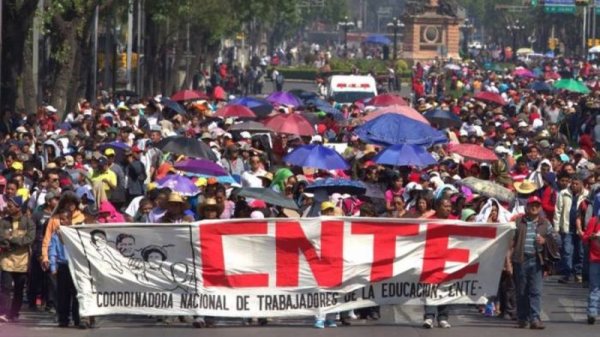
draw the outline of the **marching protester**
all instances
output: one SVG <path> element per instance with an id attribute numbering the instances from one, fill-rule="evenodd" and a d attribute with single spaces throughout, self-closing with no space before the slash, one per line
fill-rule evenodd
<path id="1" fill-rule="evenodd" d="M 416 64 L 412 72 L 413 98 L 389 92 L 347 102 L 302 90 L 280 91 L 264 96 L 267 62 L 258 58 L 242 77 L 243 91 L 254 92 L 259 96 L 229 97 L 239 92 L 229 66 L 221 61 L 210 77 L 210 92 L 179 92 L 145 97 L 108 92 L 72 111 L 60 111 L 49 105 L 41 106 L 39 113 L 6 115 L 8 128 L 1 136 L 0 221 L 1 321 L 15 321 L 19 316 L 25 286 L 29 308 L 56 306 L 59 325 L 93 326 L 93 318 L 78 317 L 76 283 L 69 275 L 69 248 L 62 240 L 61 228 L 78 224 L 87 229 L 106 226 L 106 232 L 95 232 L 93 249 L 110 269 L 121 275 L 140 265 L 135 281 L 174 285 L 166 293 L 188 292 L 204 276 L 192 274 L 190 265 L 167 259 L 172 252 L 184 249 L 167 243 L 164 247 L 126 232 L 114 238 L 108 234 L 115 224 L 131 222 L 153 235 L 162 224 L 189 224 L 198 221 L 228 222 L 292 219 L 317 220 L 321 216 L 339 216 L 406 224 L 412 219 L 421 224 L 439 222 L 473 226 L 481 223 L 496 230 L 516 221 L 515 235 L 500 274 L 497 314 L 522 328 L 543 329 L 541 306 L 544 276 L 573 288 L 584 286 L 585 269 L 589 269 L 589 322 L 594 324 L 598 305 L 598 226 L 595 220 L 584 220 L 583 213 L 597 220 L 600 169 L 597 151 L 599 96 L 586 85 L 586 77 L 576 81 L 577 69 L 587 62 L 557 58 L 540 61 L 534 67 L 520 62 L 517 69 L 491 69 L 484 61 L 457 63 L 441 60 Z M 448 305 L 426 305 L 422 327 L 451 328 Z M 379 319 L 385 314 L 372 302 L 367 308 L 340 312 L 341 325 L 351 325 L 354 318 Z M 311 323 L 315 328 L 337 327 L 336 314 L 311 316 Z M 194 316 L 193 327 L 215 326 L 216 317 Z M 563 87 L 560 77 L 580 83 L 584 88 Z M 557 256 L 561 259 L 560 279 L 552 278 Z M 308 263 L 321 259 L 305 253 Z M 495 291 L 485 295 L 495 305 Z M 141 275 L 152 266 L 155 274 Z M 280 78 L 282 89 L 291 83 Z M 325 57 L 316 61 L 328 65 Z M 356 84 L 340 83 L 340 88 Z"/>

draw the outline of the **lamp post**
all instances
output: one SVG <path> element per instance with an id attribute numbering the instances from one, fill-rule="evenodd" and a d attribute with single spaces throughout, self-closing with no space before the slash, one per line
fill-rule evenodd
<path id="1" fill-rule="evenodd" d="M 469 55 L 469 46 L 468 46 L 470 38 L 470 33 L 474 26 L 467 17 L 464 22 L 460 27 L 463 31 L 463 53 L 467 58 Z"/>
<path id="2" fill-rule="evenodd" d="M 388 23 L 387 26 L 388 28 L 393 30 L 393 59 L 396 60 L 397 58 L 397 36 L 399 29 L 403 29 L 405 25 L 397 18 L 395 16 L 392 21 L 392 22 Z"/>
<path id="3" fill-rule="evenodd" d="M 344 21 L 338 22 L 338 27 L 342 28 L 344 32 L 344 57 L 347 57 L 347 35 L 349 30 L 355 25 L 353 21 L 349 21 L 348 16 L 344 17 Z"/>
<path id="4" fill-rule="evenodd" d="M 517 39 L 519 32 L 525 29 L 525 27 L 518 19 L 516 20 L 515 20 L 513 24 L 510 24 L 506 26 L 507 30 L 511 32 L 512 36 L 512 38 L 513 60 L 516 61 L 517 59 L 516 50 L 517 46 L 516 48 Z"/>

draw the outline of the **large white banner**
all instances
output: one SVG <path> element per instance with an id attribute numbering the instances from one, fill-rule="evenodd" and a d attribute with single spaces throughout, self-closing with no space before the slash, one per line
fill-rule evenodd
<path id="1" fill-rule="evenodd" d="M 383 304 L 450 304 L 485 303 L 487 297 L 496 295 L 505 256 L 513 233 L 513 224 L 487 224 L 440 220 L 324 217 L 298 220 L 284 219 L 208 221 L 190 224 L 130 224 L 63 227 L 60 232 L 68 252 L 71 271 L 77 291 L 82 315 L 130 314 L 149 315 L 202 315 L 226 317 L 266 317 L 312 315 Z"/>

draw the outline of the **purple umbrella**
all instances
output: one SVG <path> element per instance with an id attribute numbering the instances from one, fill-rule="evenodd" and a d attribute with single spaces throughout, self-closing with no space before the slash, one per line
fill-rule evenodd
<path id="1" fill-rule="evenodd" d="M 265 99 L 268 101 L 273 104 L 280 105 L 286 105 L 296 107 L 298 107 L 302 105 L 302 101 L 294 95 L 292 93 L 286 92 L 273 92 Z"/>
<path id="2" fill-rule="evenodd" d="M 169 175 L 157 181 L 158 187 L 165 188 L 165 187 L 169 188 L 174 192 L 176 192 L 184 196 L 192 196 L 196 195 L 201 192 L 196 185 L 188 178 L 183 176 L 177 175 Z"/>
<path id="3" fill-rule="evenodd" d="M 284 158 L 284 161 L 290 164 L 302 167 L 307 167 L 327 170 L 338 169 L 348 169 L 349 166 L 345 160 L 336 151 L 321 145 L 307 145 L 296 148 Z"/>
<path id="4" fill-rule="evenodd" d="M 179 162 L 174 165 L 175 168 L 181 171 L 210 176 L 225 176 L 229 173 L 222 167 L 218 165 L 211 161 L 203 159 L 186 159 L 186 160 Z"/>

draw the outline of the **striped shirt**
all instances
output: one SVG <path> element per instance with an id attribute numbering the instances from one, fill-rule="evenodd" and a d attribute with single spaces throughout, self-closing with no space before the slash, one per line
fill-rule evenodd
<path id="1" fill-rule="evenodd" d="M 525 238 L 524 249 L 524 254 L 527 255 L 535 255 L 536 253 L 536 243 L 535 241 L 537 233 L 536 228 L 537 230 L 537 221 L 526 221 L 527 225 L 527 230 Z"/>

